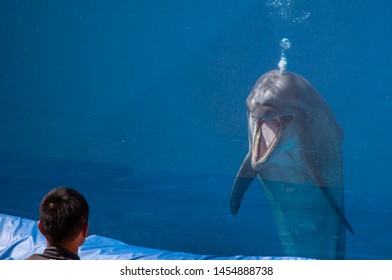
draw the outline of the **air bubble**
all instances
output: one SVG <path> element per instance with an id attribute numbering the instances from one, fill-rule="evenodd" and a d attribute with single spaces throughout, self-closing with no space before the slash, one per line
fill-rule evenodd
<path id="1" fill-rule="evenodd" d="M 286 72 L 287 66 L 287 59 L 285 53 L 291 46 L 289 39 L 285 38 L 283 38 L 280 43 L 281 49 L 281 53 L 280 60 L 278 64 L 279 71 L 282 75 L 283 74 Z"/>
<path id="2" fill-rule="evenodd" d="M 284 52 L 291 47 L 291 43 L 290 43 L 289 39 L 285 38 L 283 38 L 280 43 L 281 49 L 282 47 L 282 52 Z"/>

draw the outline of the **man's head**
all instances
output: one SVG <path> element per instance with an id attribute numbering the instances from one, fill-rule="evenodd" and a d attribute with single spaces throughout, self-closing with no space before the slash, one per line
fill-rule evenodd
<path id="1" fill-rule="evenodd" d="M 87 233 L 88 224 L 89 208 L 87 201 L 79 192 L 70 188 L 60 187 L 50 191 L 42 200 L 40 206 L 40 219 L 38 226 L 41 232 L 46 238 L 49 244 L 54 245 L 63 246 L 70 242 L 75 242 L 75 239 L 78 247 L 83 243 Z"/>

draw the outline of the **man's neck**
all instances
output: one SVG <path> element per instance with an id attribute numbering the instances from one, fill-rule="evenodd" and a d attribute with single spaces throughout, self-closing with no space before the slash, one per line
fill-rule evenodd
<path id="1" fill-rule="evenodd" d="M 78 255 L 79 246 L 75 244 L 77 243 L 75 242 L 71 242 L 67 244 L 54 244 L 48 241 L 47 242 L 47 247 L 51 247 L 56 246 L 60 247 L 68 251 L 77 255 Z"/>

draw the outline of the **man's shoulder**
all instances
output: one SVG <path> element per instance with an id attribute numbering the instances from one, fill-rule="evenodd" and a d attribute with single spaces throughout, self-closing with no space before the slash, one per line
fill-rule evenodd
<path id="1" fill-rule="evenodd" d="M 80 260 L 79 256 L 65 249 L 58 246 L 53 246 L 46 248 L 42 254 L 34 254 L 27 258 L 26 260 Z"/>
<path id="2" fill-rule="evenodd" d="M 47 257 L 42 254 L 34 254 L 25 259 L 26 260 L 47 260 L 51 259 Z"/>

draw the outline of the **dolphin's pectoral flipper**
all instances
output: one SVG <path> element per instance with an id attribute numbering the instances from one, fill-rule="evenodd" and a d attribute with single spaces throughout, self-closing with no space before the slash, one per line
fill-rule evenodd
<path id="1" fill-rule="evenodd" d="M 323 176 L 321 171 L 321 167 L 317 165 L 313 165 L 310 169 L 312 170 L 312 178 L 317 186 L 320 188 L 327 201 L 335 213 L 339 218 L 345 227 L 350 233 L 354 235 L 354 232 L 349 222 L 345 216 L 342 207 L 345 204 L 341 203 L 339 204 L 336 199 L 333 192 L 338 192 L 342 193 L 343 189 L 339 187 L 328 186 Z M 341 168 L 335 166 L 338 170 Z M 339 171 L 338 174 L 341 172 L 343 171 Z"/>
<path id="2" fill-rule="evenodd" d="M 330 188 L 323 186 L 320 187 L 328 202 L 336 214 L 341 220 L 345 227 L 350 233 L 354 235 L 355 234 L 349 222 L 345 216 L 342 210 L 337 203 L 335 199 L 332 195 L 330 191 Z"/>
<path id="3" fill-rule="evenodd" d="M 236 215 L 240 207 L 243 197 L 246 191 L 257 174 L 257 171 L 254 170 L 251 165 L 251 155 L 252 154 L 248 153 L 243 162 L 239 170 L 232 188 L 231 195 L 231 211 L 232 215 Z"/>

